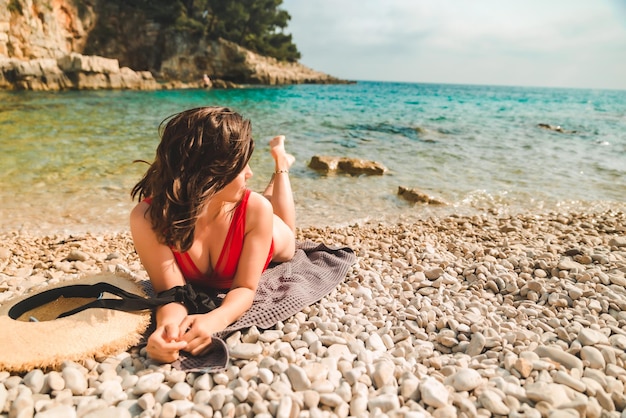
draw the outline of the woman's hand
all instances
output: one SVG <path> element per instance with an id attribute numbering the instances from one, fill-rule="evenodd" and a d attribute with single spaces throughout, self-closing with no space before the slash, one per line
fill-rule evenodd
<path id="1" fill-rule="evenodd" d="M 170 363 L 178 359 L 180 350 L 187 348 L 187 342 L 181 339 L 180 327 L 170 323 L 166 325 L 158 327 L 149 337 L 146 348 L 148 356 L 157 361 L 164 363 Z"/>
<path id="2" fill-rule="evenodd" d="M 187 330 L 182 336 L 181 340 L 187 343 L 185 351 L 193 355 L 201 355 L 208 347 L 212 340 L 212 336 L 215 332 L 222 331 L 229 324 L 223 324 L 215 310 L 206 314 L 198 315 L 189 315 L 181 324 L 180 329 Z"/>

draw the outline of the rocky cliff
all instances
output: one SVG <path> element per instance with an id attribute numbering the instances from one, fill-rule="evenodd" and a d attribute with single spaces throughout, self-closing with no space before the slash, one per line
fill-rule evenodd
<path id="1" fill-rule="evenodd" d="M 202 86 L 202 76 L 207 73 L 218 87 L 245 84 L 339 83 L 344 81 L 296 63 L 286 63 L 257 55 L 229 41 L 194 38 L 189 35 L 168 33 L 156 23 L 139 14 L 123 14 L 104 0 L 81 1 L 65 0 L 0 0 L 0 89 L 62 90 L 67 89 L 146 89 Z M 103 19 L 107 19 L 107 27 L 116 29 L 102 36 Z"/>

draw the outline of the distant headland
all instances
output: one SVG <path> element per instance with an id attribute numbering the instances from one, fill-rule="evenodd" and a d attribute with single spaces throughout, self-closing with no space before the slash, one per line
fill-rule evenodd
<path id="1" fill-rule="evenodd" d="M 13 90 L 68 90 L 129 89 L 144 90 L 205 87 L 228 88 L 251 84 L 271 85 L 294 84 L 340 84 L 349 82 L 309 68 L 293 60 L 281 60 L 256 53 L 233 42 L 220 37 L 216 39 L 186 30 L 176 30 L 135 9 L 133 14 L 118 4 L 114 14 L 110 11 L 111 3 L 96 0 L 92 5 L 65 0 L 50 1 L 46 8 L 34 4 L 29 8 L 20 0 L 11 0 L 6 7 L 0 8 L 0 89 Z M 102 27 L 106 27 L 106 43 L 102 42 Z"/>

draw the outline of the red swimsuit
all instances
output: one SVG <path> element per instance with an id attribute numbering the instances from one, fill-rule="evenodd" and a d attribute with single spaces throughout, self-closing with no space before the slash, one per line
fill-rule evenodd
<path id="1" fill-rule="evenodd" d="M 213 271 L 209 274 L 202 273 L 197 267 L 187 252 L 183 253 L 172 250 L 177 263 L 185 279 L 189 283 L 196 284 L 203 287 L 208 287 L 218 289 L 229 289 L 232 285 L 242 251 L 245 232 L 245 221 L 247 205 L 251 190 L 246 190 L 241 202 L 236 208 L 220 255 Z M 263 270 L 265 270 L 272 259 L 274 246 L 272 242 L 267 260 Z M 151 201 L 147 199 L 148 203 Z"/>

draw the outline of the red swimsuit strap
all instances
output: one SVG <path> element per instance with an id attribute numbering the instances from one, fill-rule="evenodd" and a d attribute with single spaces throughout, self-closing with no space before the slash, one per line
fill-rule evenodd
<path id="1" fill-rule="evenodd" d="M 231 281 L 236 271 L 241 254 L 245 233 L 245 221 L 248 201 L 251 191 L 247 189 L 241 201 L 236 208 L 232 218 L 230 226 L 214 271 L 222 280 L 227 278 Z"/>

